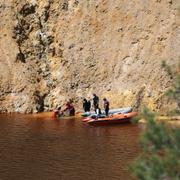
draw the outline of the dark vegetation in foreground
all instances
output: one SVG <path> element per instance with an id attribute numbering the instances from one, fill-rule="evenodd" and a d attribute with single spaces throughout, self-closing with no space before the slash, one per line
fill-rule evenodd
<path id="1" fill-rule="evenodd" d="M 146 128 L 140 139 L 140 144 L 142 148 L 142 153 L 137 159 L 131 166 L 130 169 L 137 178 L 141 180 L 180 180 L 180 130 L 178 127 L 174 128 L 173 127 L 169 127 L 162 122 L 157 122 L 157 115 L 146 108 L 145 107 L 139 118 L 145 119 L 147 123 Z M 173 81 L 172 86 L 167 92 L 166 94 L 170 99 L 176 103 L 176 107 L 175 110 L 171 111 L 171 115 L 180 115 L 180 66 L 178 66 L 178 69 L 174 71 L 164 62 L 163 62 L 162 66 L 166 71 L 172 80 Z"/>

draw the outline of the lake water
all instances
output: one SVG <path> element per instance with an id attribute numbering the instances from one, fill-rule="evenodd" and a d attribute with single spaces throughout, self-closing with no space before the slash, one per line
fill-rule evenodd
<path id="1" fill-rule="evenodd" d="M 19 115 L 0 115 L 0 179 L 3 180 L 132 180 L 131 174 L 128 170 L 128 164 L 133 161 L 139 152 L 138 139 L 141 129 L 136 125 L 129 124 L 105 126 L 90 126 L 82 122 L 80 118 L 70 119 L 53 120 L 48 116 Z"/>

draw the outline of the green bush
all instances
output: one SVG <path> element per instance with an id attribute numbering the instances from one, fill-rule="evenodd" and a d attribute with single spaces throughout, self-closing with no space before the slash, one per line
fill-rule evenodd
<path id="1" fill-rule="evenodd" d="M 131 165 L 130 169 L 137 178 L 141 180 L 180 180 L 180 129 L 178 128 L 167 127 L 163 122 L 157 122 L 157 115 L 153 113 L 149 110 L 146 107 L 141 114 L 141 118 L 145 119 L 147 123 L 146 128 L 142 135 L 140 140 L 140 144 L 142 148 L 142 153 L 135 162 Z M 179 114 L 180 104 L 180 71 L 172 71 L 172 69 L 163 62 L 163 67 L 169 75 L 173 82 L 171 88 L 167 91 L 166 95 L 177 103 L 177 107 L 172 114 Z M 180 69 L 179 65 L 178 70 Z"/>
<path id="2" fill-rule="evenodd" d="M 143 151 L 139 158 L 133 164 L 130 169 L 138 179 L 143 180 L 179 180 L 180 178 L 180 130 L 177 128 L 168 128 L 164 123 L 160 122 L 156 122 L 156 115 L 148 110 L 149 109 L 144 109 L 142 116 L 146 119 L 147 123 L 146 129 L 143 134 L 140 141 L 141 146 Z"/>
<path id="3" fill-rule="evenodd" d="M 180 62 L 179 65 L 175 68 L 173 68 L 167 65 L 165 61 L 163 61 L 162 66 L 162 68 L 166 71 L 170 78 L 171 80 L 172 78 L 172 85 L 170 89 L 164 94 L 172 100 L 176 102 L 177 106 L 177 108 L 171 112 L 172 115 L 179 114 L 180 114 Z M 175 69 L 174 71 L 172 70 Z"/>

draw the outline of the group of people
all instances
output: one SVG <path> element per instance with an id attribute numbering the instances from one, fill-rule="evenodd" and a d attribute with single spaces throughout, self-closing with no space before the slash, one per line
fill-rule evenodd
<path id="1" fill-rule="evenodd" d="M 93 105 L 95 113 L 99 115 L 100 113 L 101 115 L 101 110 L 99 106 L 99 97 L 95 94 L 93 94 L 93 99 L 92 99 L 93 101 Z M 85 97 L 83 100 L 83 108 L 85 112 L 89 112 L 91 108 L 91 103 L 89 99 L 88 101 Z M 103 98 L 103 103 L 106 116 L 108 116 L 109 112 L 109 101 L 105 98 Z"/>
<path id="2" fill-rule="evenodd" d="M 57 117 L 62 116 L 66 114 L 69 116 L 74 116 L 75 114 L 75 109 L 72 103 L 74 102 L 71 100 L 69 100 L 65 105 L 65 109 L 64 107 L 63 111 L 60 105 L 57 109 L 55 109 L 53 113 L 53 117 Z"/>
<path id="3" fill-rule="evenodd" d="M 65 108 L 62 110 L 61 106 L 57 107 L 53 112 L 53 117 L 56 117 L 65 115 L 70 116 L 74 116 L 75 114 L 75 109 L 73 105 L 73 101 L 71 100 L 70 100 L 65 104 Z M 93 107 L 96 114 L 100 115 L 101 114 L 101 110 L 99 106 L 99 97 L 95 94 L 93 94 L 93 100 L 92 98 L 93 103 Z M 84 112 L 90 112 L 91 108 L 91 101 L 86 99 L 85 97 L 83 100 L 83 106 Z M 109 101 L 105 98 L 103 98 L 103 103 L 106 116 L 108 116 L 109 112 Z"/>

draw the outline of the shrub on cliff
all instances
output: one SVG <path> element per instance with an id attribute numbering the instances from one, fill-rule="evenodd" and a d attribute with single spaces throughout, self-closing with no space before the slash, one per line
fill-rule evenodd
<path id="1" fill-rule="evenodd" d="M 140 141 L 141 146 L 143 151 L 139 158 L 134 163 L 131 167 L 131 169 L 134 174 L 138 179 L 143 180 L 179 180 L 180 178 L 180 150 L 179 152 L 180 146 L 180 130 L 177 128 L 168 128 L 165 124 L 161 122 L 157 123 L 156 120 L 156 115 L 148 110 L 149 109 L 144 109 L 142 116 L 146 119 L 147 123 L 146 129 L 143 134 Z"/>
<path id="2" fill-rule="evenodd" d="M 168 127 L 164 123 L 156 121 L 157 116 L 146 108 L 145 108 L 141 114 L 141 118 L 145 119 L 147 122 L 146 128 L 141 138 L 140 142 L 142 149 L 142 153 L 135 163 L 131 166 L 131 170 L 138 179 L 143 180 L 180 180 L 180 131 L 178 127 L 176 128 Z M 180 65 L 177 71 L 172 71 L 172 69 L 163 62 L 163 68 L 165 68 L 173 82 L 172 87 L 167 91 L 166 95 L 170 98 L 177 103 L 177 107 L 172 114 L 179 114 L 180 104 L 180 71 L 179 73 Z"/>
<path id="3" fill-rule="evenodd" d="M 162 68 L 167 72 L 169 76 L 172 80 L 172 85 L 170 89 L 164 94 L 168 97 L 177 104 L 176 110 L 175 108 L 170 114 L 174 115 L 175 114 L 180 114 L 180 62 L 178 66 L 175 70 L 172 69 L 175 69 L 166 64 L 165 60 L 162 64 Z"/>

